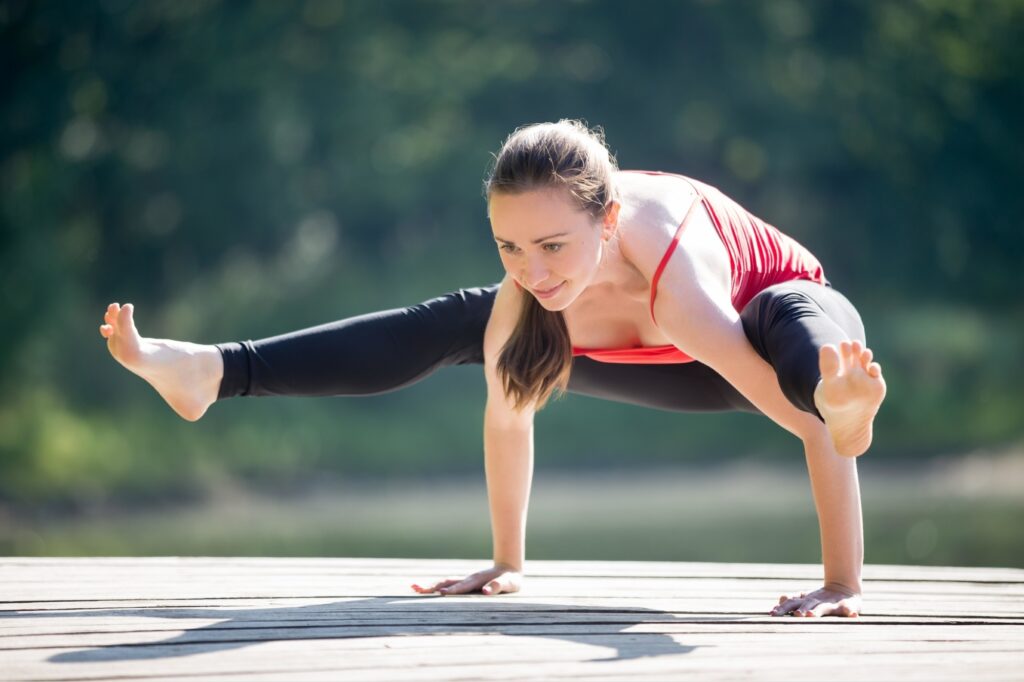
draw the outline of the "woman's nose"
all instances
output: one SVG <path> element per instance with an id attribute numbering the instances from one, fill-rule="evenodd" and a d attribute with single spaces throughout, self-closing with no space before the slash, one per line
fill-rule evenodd
<path id="1" fill-rule="evenodd" d="M 523 279 L 532 287 L 544 284 L 549 278 L 550 272 L 540 259 L 527 259 L 524 268 L 524 274 Z"/>

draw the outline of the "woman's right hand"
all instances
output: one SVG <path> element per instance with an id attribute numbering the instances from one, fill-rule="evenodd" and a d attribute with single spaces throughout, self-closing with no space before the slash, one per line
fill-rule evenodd
<path id="1" fill-rule="evenodd" d="M 523 577 L 522 573 L 505 564 L 496 564 L 490 568 L 475 573 L 465 578 L 448 578 L 428 587 L 413 583 L 412 588 L 420 594 L 428 594 L 436 592 L 443 595 L 465 594 L 475 592 L 481 592 L 485 595 L 493 596 L 498 594 L 518 592 L 521 588 Z"/>

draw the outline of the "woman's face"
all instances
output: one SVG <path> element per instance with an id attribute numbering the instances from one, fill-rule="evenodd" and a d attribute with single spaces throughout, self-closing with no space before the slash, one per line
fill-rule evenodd
<path id="1" fill-rule="evenodd" d="M 603 251 L 601 242 L 603 232 L 611 233 L 606 225 L 602 230 L 602 221 L 581 210 L 567 191 L 559 188 L 546 188 L 519 193 L 495 193 L 490 197 L 489 210 L 492 229 L 505 270 L 547 310 L 558 311 L 567 308 L 593 280 L 598 270 Z"/>

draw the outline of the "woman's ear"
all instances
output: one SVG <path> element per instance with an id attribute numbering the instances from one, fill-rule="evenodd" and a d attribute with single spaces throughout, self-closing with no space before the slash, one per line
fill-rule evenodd
<path id="1" fill-rule="evenodd" d="M 602 240 L 607 241 L 613 236 L 617 228 L 620 206 L 622 205 L 617 201 L 613 200 L 608 204 L 603 221 L 602 232 Z"/>

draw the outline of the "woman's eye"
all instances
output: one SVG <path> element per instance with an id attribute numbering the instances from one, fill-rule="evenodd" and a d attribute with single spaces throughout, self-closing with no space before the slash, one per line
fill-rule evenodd
<path id="1" fill-rule="evenodd" d="M 514 253 L 517 247 L 511 244 L 500 244 L 499 249 L 504 251 L 508 253 Z"/>
<path id="2" fill-rule="evenodd" d="M 557 243 L 544 244 L 544 248 L 550 252 L 558 252 L 561 248 L 563 244 Z"/>

